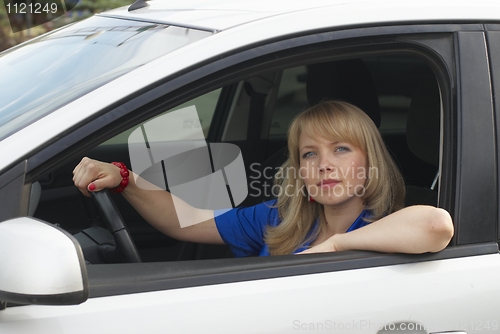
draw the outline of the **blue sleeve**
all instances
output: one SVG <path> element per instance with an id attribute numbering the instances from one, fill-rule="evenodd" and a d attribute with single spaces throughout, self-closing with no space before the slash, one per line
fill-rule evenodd
<path id="1" fill-rule="evenodd" d="M 231 249 L 235 257 L 254 256 L 259 254 L 264 245 L 264 235 L 267 225 L 275 225 L 277 217 L 277 209 L 272 207 L 276 204 L 275 200 L 266 202 L 250 207 L 232 209 L 221 214 L 219 210 L 215 211 L 215 220 L 217 228 L 223 240 Z"/>

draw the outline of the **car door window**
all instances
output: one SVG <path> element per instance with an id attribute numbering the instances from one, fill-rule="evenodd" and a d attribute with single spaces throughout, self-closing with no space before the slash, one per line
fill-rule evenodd
<path id="1" fill-rule="evenodd" d="M 190 106 L 195 106 L 199 119 L 204 136 L 207 137 L 210 127 L 221 92 L 222 88 L 220 88 L 194 98 L 174 108 L 163 113 L 164 114 Z M 102 145 L 126 144 L 130 135 L 136 127 L 134 127 L 108 140 L 101 144 Z"/>
<path id="2" fill-rule="evenodd" d="M 355 68 L 362 63 L 373 80 L 372 91 L 380 108 L 380 130 L 388 148 L 393 154 L 402 171 L 406 181 L 412 204 L 420 202 L 437 205 L 437 189 L 429 190 L 438 169 L 437 165 L 424 161 L 409 147 L 406 129 L 407 119 L 416 90 L 424 78 L 423 72 L 433 78 L 432 72 L 424 62 L 415 57 L 401 56 L 387 56 L 358 59 L 353 59 Z M 267 155 L 262 157 L 264 162 L 255 165 L 253 161 L 243 160 L 247 171 L 248 196 L 241 205 L 246 206 L 255 204 L 271 199 L 277 195 L 272 189 L 273 176 L 287 157 L 283 154 L 274 160 L 284 142 L 288 125 L 293 117 L 309 105 L 307 89 L 309 71 L 323 72 L 323 64 L 331 66 L 335 61 L 321 63 L 307 64 L 282 70 L 280 81 L 269 90 L 266 108 L 272 105 L 271 96 L 276 95 L 271 117 L 267 144 L 269 148 Z M 144 260 L 155 261 L 181 259 L 218 257 L 228 255 L 227 248 L 186 244 L 162 235 L 150 227 L 125 200 L 118 198 L 117 203 L 120 211 L 127 218 L 127 222 L 139 248 L 145 255 Z M 124 161 L 132 169 L 129 142 L 130 135 L 138 129 L 176 111 L 183 110 L 187 107 L 195 107 L 201 128 L 200 140 L 207 137 L 223 89 L 217 88 L 181 104 L 135 126 L 104 142 L 86 154 L 95 159 L 106 161 Z M 67 197 L 67 192 L 55 191 L 61 187 L 58 181 L 59 175 L 55 174 L 51 185 L 44 185 L 44 194 L 52 193 L 51 197 L 42 196 L 41 207 L 36 214 L 42 219 L 67 225 L 61 211 L 81 212 L 79 201 L 69 201 L 66 206 L 56 209 L 61 204 L 59 195 Z M 231 98 L 238 102 L 237 106 L 219 127 L 223 128 L 229 123 L 240 122 L 243 128 L 247 127 L 248 117 L 241 118 L 241 115 L 249 112 L 251 101 L 246 91 L 242 89 Z M 431 128 L 437 130 L 438 141 L 433 144 L 433 150 L 439 150 L 439 119 L 440 111 L 439 107 L 432 110 L 433 115 Z M 148 138 L 161 138 L 170 135 L 164 126 L 150 127 L 157 133 L 148 132 Z M 246 144 L 246 140 L 228 141 L 238 146 L 246 160 L 246 153 L 256 150 Z M 73 188 L 70 176 L 66 173 L 60 176 L 65 178 L 68 191 Z M 75 231 L 84 226 L 86 221 L 82 218 L 77 226 L 66 227 L 71 231 Z M 168 182 L 160 182 L 160 187 L 168 189 Z M 257 88 L 256 81 L 249 77 L 243 81 L 252 82 Z M 260 179 L 250 172 L 259 169 Z M 358 90 L 355 95 L 362 96 L 368 94 Z M 438 87 L 434 86 L 434 93 L 439 97 Z M 234 201 L 227 206 L 240 204 L 240 201 Z M 182 124 L 190 128 L 196 123 Z M 424 147 L 424 157 L 430 148 Z M 267 141 L 261 140 L 260 145 L 265 146 Z M 226 105 L 235 105 L 226 100 Z M 419 134 L 419 130 L 411 132 Z M 349 85 L 343 81 L 343 86 Z M 280 78 L 274 75 L 267 76 Z M 399 70 L 393 71 L 393 67 Z M 265 116 L 262 121 L 266 122 Z"/>

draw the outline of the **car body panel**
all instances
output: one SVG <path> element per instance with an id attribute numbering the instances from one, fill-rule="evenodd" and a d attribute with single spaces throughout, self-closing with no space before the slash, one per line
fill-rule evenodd
<path id="1" fill-rule="evenodd" d="M 9 308 L 0 313 L 0 332 L 5 333 L 30 334 L 34 332 L 70 333 L 107 332 L 134 333 L 147 329 L 148 333 L 180 332 L 185 333 L 215 332 L 220 333 L 260 333 L 321 332 L 350 332 L 373 334 L 386 325 L 403 321 L 419 323 L 429 332 L 464 329 L 470 334 L 481 333 L 487 323 L 498 322 L 496 304 L 484 305 L 488 295 L 498 293 L 500 289 L 496 283 L 500 278 L 500 254 L 478 256 L 400 265 L 234 283 L 90 299 L 80 306 L 30 306 Z M 317 307 L 320 295 L 322 300 L 321 307 Z M 468 307 L 462 307 L 466 297 Z"/>

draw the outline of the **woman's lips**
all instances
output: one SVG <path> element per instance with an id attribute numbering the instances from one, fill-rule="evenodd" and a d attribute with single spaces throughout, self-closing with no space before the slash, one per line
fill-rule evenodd
<path id="1" fill-rule="evenodd" d="M 323 180 L 316 185 L 319 187 L 332 187 L 340 183 L 340 180 L 330 179 L 326 180 Z"/>

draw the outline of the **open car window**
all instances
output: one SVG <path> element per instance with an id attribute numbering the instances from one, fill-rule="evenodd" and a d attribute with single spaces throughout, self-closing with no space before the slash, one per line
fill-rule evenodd
<path id="1" fill-rule="evenodd" d="M 104 142 L 83 155 L 103 161 L 124 161 L 131 169 L 159 187 L 174 192 L 187 183 L 211 177 L 218 171 L 213 159 L 216 145 L 230 156 L 223 164 L 241 163 L 239 194 L 234 189 L 228 193 L 226 188 L 237 185 L 212 180 L 190 189 L 183 199 L 188 202 L 195 197 L 199 199 L 191 205 L 211 209 L 218 209 L 254 205 L 274 198 L 280 193 L 273 185 L 274 175 L 287 158 L 286 132 L 292 119 L 312 103 L 327 98 L 346 100 L 365 108 L 378 127 L 386 144 L 403 174 L 407 187 L 407 204 L 424 204 L 437 205 L 438 187 L 431 188 L 438 171 L 440 137 L 440 96 L 436 78 L 429 66 L 418 57 L 405 55 L 397 56 L 392 55 L 316 62 L 267 72 L 255 77 L 251 76 L 197 96 L 173 108 L 168 109 Z M 228 247 L 180 242 L 164 235 L 154 229 L 120 196 L 114 196 L 117 204 L 145 261 L 162 261 L 232 257 Z M 58 223 L 73 233 L 90 225 L 88 209 L 83 208 L 77 191 L 71 183 L 70 166 L 65 174 L 53 173 L 43 181 L 41 202 L 35 216 L 45 220 Z M 255 106 L 256 97 L 251 91 L 257 91 L 263 99 L 260 111 Z M 65 205 L 61 206 L 61 196 L 56 191 L 61 188 L 61 184 L 65 184 Z M 78 212 L 70 227 L 65 214 Z M 170 171 L 167 159 L 171 162 L 174 156 L 181 157 Z M 218 133 L 220 137 L 207 138 L 209 133 Z M 221 94 L 231 86 L 233 94 Z M 196 149 L 200 158 L 189 157 Z M 325 82 L 324 73 L 333 80 Z M 209 185 L 223 187 L 203 189 Z"/>

